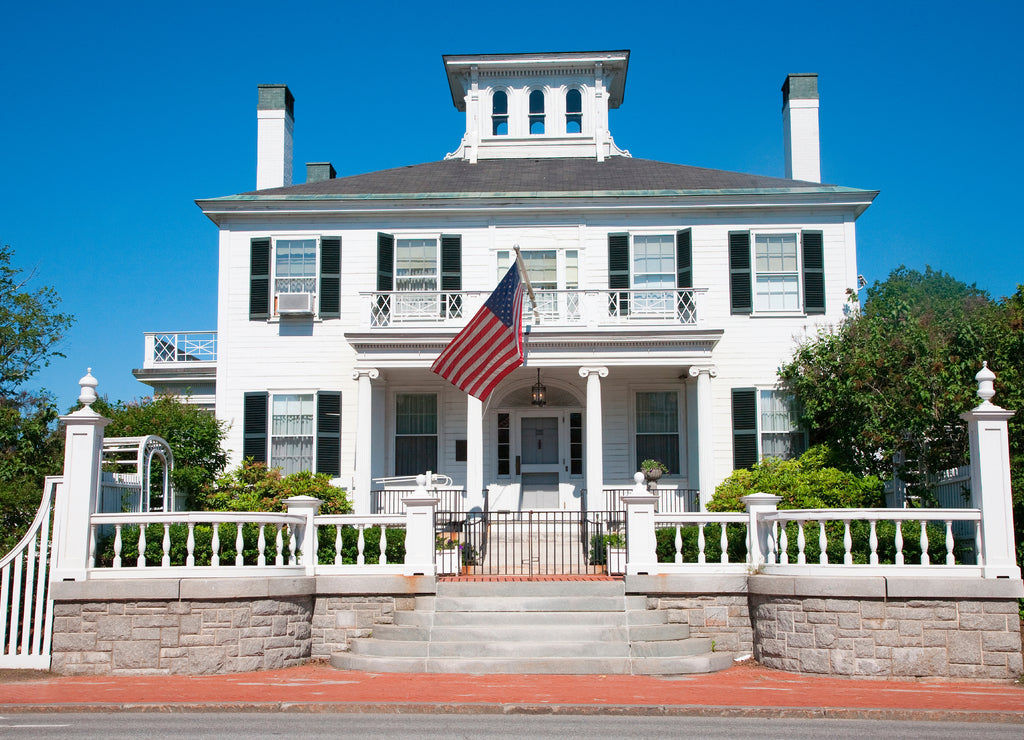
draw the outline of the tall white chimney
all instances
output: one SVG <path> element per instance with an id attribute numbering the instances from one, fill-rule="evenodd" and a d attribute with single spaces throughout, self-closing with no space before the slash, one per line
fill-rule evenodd
<path id="1" fill-rule="evenodd" d="M 820 153 L 817 74 L 813 73 L 789 74 L 782 88 L 783 98 L 783 114 L 786 178 L 815 182 L 821 182 L 820 163 Z"/>
<path id="2" fill-rule="evenodd" d="M 264 84 L 258 86 L 257 182 L 256 186 L 257 190 L 287 186 L 292 185 L 293 153 L 294 99 L 286 84 Z"/>

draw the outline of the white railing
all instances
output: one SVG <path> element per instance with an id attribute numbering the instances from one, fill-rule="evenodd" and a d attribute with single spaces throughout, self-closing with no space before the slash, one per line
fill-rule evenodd
<path id="1" fill-rule="evenodd" d="M 317 574 L 400 573 L 404 571 L 404 561 L 389 562 L 387 551 L 390 544 L 397 540 L 405 542 L 406 515 L 402 514 L 381 514 L 377 515 L 319 515 L 314 518 L 316 533 L 316 548 L 319 553 L 325 544 L 333 543 L 333 562 L 329 558 L 320 558 L 330 561 L 319 564 L 316 570 Z M 379 538 L 374 549 L 367 553 L 366 534 L 369 529 L 378 529 Z M 353 535 L 355 539 L 355 562 L 345 562 L 344 552 L 349 549 Z"/>
<path id="2" fill-rule="evenodd" d="M 765 573 L 778 573 L 821 569 L 832 572 L 839 568 L 882 573 L 911 575 L 925 567 L 933 571 L 939 568 L 950 575 L 981 576 L 984 560 L 981 511 L 976 509 L 829 509 L 825 510 L 783 510 L 764 513 L 758 519 L 758 527 L 763 529 Z M 954 533 L 954 522 L 973 523 L 974 536 L 971 544 L 977 563 L 957 563 L 955 552 L 958 541 Z M 939 563 L 932 563 L 929 549 L 932 545 L 928 527 L 939 527 L 944 556 Z M 915 523 L 915 531 L 911 538 L 915 551 L 920 550 L 919 563 L 908 563 L 905 551 L 908 545 L 904 531 L 904 523 Z M 853 525 L 867 525 L 867 542 L 854 546 Z M 841 562 L 830 562 L 829 545 L 836 551 L 834 540 L 838 536 L 842 537 Z M 880 539 L 879 525 L 882 521 L 892 523 L 891 552 L 888 541 Z M 808 563 L 808 541 L 816 544 L 818 563 Z M 790 541 L 792 528 L 788 524 L 795 524 L 795 543 Z M 884 563 L 879 548 L 884 547 L 886 557 Z M 795 548 L 795 556 L 791 560 L 790 551 Z M 808 532 L 808 523 L 816 523 Z M 840 523 L 843 534 L 838 533 Z"/>
<path id="3" fill-rule="evenodd" d="M 204 332 L 145 332 L 146 351 L 143 368 L 150 369 L 175 364 L 206 363 L 215 363 L 217 358 L 217 332 L 213 331 Z"/>
<path id="4" fill-rule="evenodd" d="M 648 323 L 695 326 L 706 320 L 703 304 L 707 289 L 687 289 L 637 290 L 536 290 L 537 305 L 535 310 L 528 298 L 524 299 L 523 320 L 525 325 L 554 326 L 613 326 L 634 323 Z M 448 292 L 426 291 L 377 291 L 360 293 L 366 307 L 364 313 L 366 324 L 372 328 L 424 326 L 461 328 L 478 310 L 491 294 L 485 291 L 460 291 Z"/>
<path id="5" fill-rule="evenodd" d="M 654 513 L 655 530 L 674 530 L 673 546 L 674 554 L 671 562 L 659 562 L 659 571 L 666 573 L 692 571 L 709 572 L 745 572 L 749 561 L 748 514 L 740 512 L 712 513 L 708 512 L 692 513 Z M 744 555 L 742 559 L 731 561 L 729 556 L 730 534 L 742 533 L 744 544 Z M 688 534 L 688 530 L 696 530 L 696 541 L 689 548 L 684 541 L 684 534 Z M 708 562 L 708 544 L 717 552 L 717 561 Z M 687 562 L 686 556 L 692 553 L 692 558 Z"/>
<path id="6" fill-rule="evenodd" d="M 254 570 L 270 569 L 275 572 L 302 571 L 298 558 L 306 517 L 298 514 L 245 512 L 152 512 L 140 514 L 93 514 L 90 519 L 90 578 L 129 577 L 187 577 L 252 575 Z M 146 555 L 153 533 L 158 537 L 158 562 L 149 562 Z M 184 553 L 180 548 L 181 533 L 186 537 Z M 173 526 L 185 527 L 185 533 L 171 531 Z M 203 538 L 197 543 L 197 526 Z M 109 564 L 105 562 L 108 551 L 111 559 Z M 245 562 L 248 548 L 249 562 Z M 201 554 L 197 561 L 197 548 Z M 157 532 L 150 531 L 156 525 Z"/>
<path id="7" fill-rule="evenodd" d="M 51 512 L 57 488 L 62 482 L 62 477 L 46 477 L 42 499 L 36 515 L 27 532 L 13 550 L 0 559 L 0 655 L 0 668 L 49 669 L 53 604 L 48 587 L 51 534 Z"/>

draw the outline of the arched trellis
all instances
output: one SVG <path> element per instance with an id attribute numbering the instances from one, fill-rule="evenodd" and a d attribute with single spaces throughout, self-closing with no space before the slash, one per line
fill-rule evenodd
<path id="1" fill-rule="evenodd" d="M 171 484 L 171 475 L 174 465 L 173 453 L 167 441 L 155 434 L 137 437 L 119 437 L 105 438 L 103 444 L 103 471 L 97 511 L 102 513 L 121 512 L 174 511 L 180 508 Z M 152 506 L 153 466 L 155 460 L 160 463 L 161 503 L 155 510 Z"/>

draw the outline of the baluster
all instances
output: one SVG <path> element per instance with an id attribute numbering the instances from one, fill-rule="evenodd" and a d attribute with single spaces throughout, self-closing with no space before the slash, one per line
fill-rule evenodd
<path id="1" fill-rule="evenodd" d="M 902 530 L 902 521 L 899 520 L 895 521 L 896 527 L 894 544 L 896 549 L 895 562 L 896 565 L 904 565 L 904 559 L 903 548 L 904 544 Z"/>
<path id="2" fill-rule="evenodd" d="M 243 528 L 243 523 L 239 521 L 236 525 L 236 536 L 235 545 L 236 549 L 235 564 L 236 567 L 242 567 L 244 564 L 244 558 L 243 551 L 244 547 Z"/>
<path id="3" fill-rule="evenodd" d="M 819 562 L 821 564 L 828 564 L 827 543 L 827 538 L 825 524 L 825 520 L 819 520 L 819 545 L 820 549 Z"/>
<path id="4" fill-rule="evenodd" d="M 869 537 L 870 555 L 869 560 L 871 565 L 876 565 L 879 563 L 879 559 L 877 549 L 878 543 L 876 525 L 876 519 L 869 519 L 870 530 Z"/>
<path id="5" fill-rule="evenodd" d="M 852 556 L 852 542 L 850 520 L 844 520 L 844 535 L 843 539 L 844 549 L 844 565 L 852 565 L 853 561 Z"/>
<path id="6" fill-rule="evenodd" d="M 683 563 L 682 548 L 681 527 L 678 523 L 675 528 L 674 549 L 674 560 L 677 565 Z"/>
<path id="7" fill-rule="evenodd" d="M 115 524 L 114 552 L 113 561 L 113 566 L 115 569 L 120 568 L 122 563 L 121 559 L 122 545 L 122 524 Z"/>
<path id="8" fill-rule="evenodd" d="M 364 550 L 365 546 L 364 535 L 364 525 L 360 523 L 357 527 L 357 565 L 365 565 Z"/>
<path id="9" fill-rule="evenodd" d="M 97 567 L 96 558 L 96 528 L 94 525 L 90 525 L 89 553 L 88 562 L 92 567 Z"/>
<path id="10" fill-rule="evenodd" d="M 802 565 L 806 564 L 806 542 L 804 526 L 804 521 L 798 519 L 797 523 L 798 527 L 797 546 L 798 544 L 797 564 Z"/>
<path id="11" fill-rule="evenodd" d="M 729 563 L 727 527 L 727 522 L 722 521 L 720 527 L 720 548 L 721 550 L 720 563 Z"/>
<path id="12" fill-rule="evenodd" d="M 975 522 L 975 564 L 980 567 L 985 565 L 985 555 L 982 548 L 983 539 L 982 536 L 982 523 L 980 520 Z"/>
<path id="13" fill-rule="evenodd" d="M 146 567 L 145 551 L 146 547 L 146 526 L 143 522 L 139 527 L 138 550 L 137 568 L 142 568 Z"/>
<path id="14" fill-rule="evenodd" d="M 219 531 L 219 524 L 215 522 L 211 524 L 212 528 L 211 549 L 211 566 L 215 567 L 219 567 L 219 550 L 220 546 Z"/>
<path id="15" fill-rule="evenodd" d="M 285 561 L 283 551 L 284 546 L 283 537 L 283 525 L 276 525 L 275 546 L 276 553 L 275 554 L 275 566 L 283 566 Z"/>
<path id="16" fill-rule="evenodd" d="M 767 563 L 772 564 L 776 564 L 778 560 L 777 548 L 778 526 L 778 522 L 773 520 L 769 535 L 767 544 L 768 546 Z"/>
<path id="17" fill-rule="evenodd" d="M 698 534 L 698 564 L 706 564 L 705 541 L 705 523 L 702 521 L 699 525 Z"/>
<path id="18" fill-rule="evenodd" d="M 188 522 L 187 550 L 186 567 L 192 569 L 195 565 L 195 560 L 194 556 L 195 544 L 194 529 L 195 525 L 194 522 Z"/>
<path id="19" fill-rule="evenodd" d="M 265 525 L 261 522 L 258 526 L 258 540 L 257 544 L 258 548 L 258 556 L 257 563 L 258 567 L 266 567 L 266 548 Z"/>
<path id="20" fill-rule="evenodd" d="M 946 559 L 946 565 L 955 565 L 955 558 L 953 552 L 954 546 L 954 542 L 952 530 L 952 520 L 945 520 L 946 528 L 946 548 L 947 552 Z"/>
<path id="21" fill-rule="evenodd" d="M 342 557 L 341 553 L 342 549 L 342 527 L 339 523 L 334 526 L 336 531 L 335 546 L 335 555 L 334 564 L 338 565 L 342 564 Z"/>
<path id="22" fill-rule="evenodd" d="M 162 556 L 162 567 L 170 567 L 170 537 L 169 533 L 170 523 L 166 521 L 163 525 Z"/>
<path id="23" fill-rule="evenodd" d="M 386 553 L 387 543 L 386 527 L 381 524 L 380 530 L 379 553 L 379 565 L 387 565 L 387 557 Z"/>
<path id="24" fill-rule="evenodd" d="M 920 525 L 921 562 L 922 565 L 930 565 L 930 560 L 928 550 L 929 542 L 927 532 L 927 520 L 921 520 Z"/>
<path id="25" fill-rule="evenodd" d="M 297 564 L 297 527 L 289 523 L 288 528 L 289 539 L 288 543 L 289 549 L 289 564 L 293 566 Z"/>
<path id="26" fill-rule="evenodd" d="M 782 564 L 788 564 L 789 560 L 788 551 L 788 538 L 787 529 L 784 522 L 781 524 L 780 541 L 779 562 Z"/>

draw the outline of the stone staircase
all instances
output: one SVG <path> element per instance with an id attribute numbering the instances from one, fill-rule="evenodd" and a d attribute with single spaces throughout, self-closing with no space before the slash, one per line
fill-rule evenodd
<path id="1" fill-rule="evenodd" d="M 713 652 L 712 639 L 691 637 L 688 624 L 668 622 L 668 611 L 647 610 L 644 596 L 625 596 L 623 581 L 516 581 L 494 582 L 438 581 L 436 596 L 417 597 L 415 611 L 395 611 L 393 624 L 375 626 L 372 637 L 351 640 L 349 651 L 333 653 L 331 663 L 335 668 L 373 672 L 589 674 L 673 675 L 719 671 L 732 665 L 732 654 Z"/>

